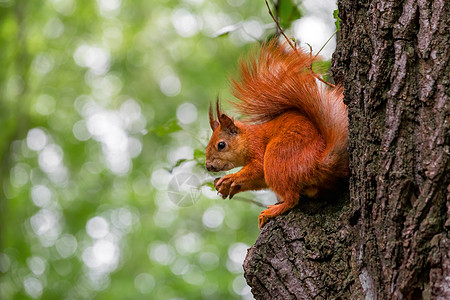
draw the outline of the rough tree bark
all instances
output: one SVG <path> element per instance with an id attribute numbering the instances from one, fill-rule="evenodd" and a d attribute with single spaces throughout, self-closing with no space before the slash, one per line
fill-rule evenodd
<path id="1" fill-rule="evenodd" d="M 245 276 L 256 299 L 450 299 L 450 226 L 449 125 L 450 119 L 449 104 L 450 4 L 446 0 L 364 1 L 339 0 L 340 34 L 332 68 L 335 81 L 344 84 L 345 101 L 349 108 L 350 131 L 349 144 L 351 174 L 348 195 L 331 203 L 324 202 L 320 208 L 311 208 L 310 201 L 286 214 L 268 222 L 255 243 L 249 250 L 244 264 Z"/>

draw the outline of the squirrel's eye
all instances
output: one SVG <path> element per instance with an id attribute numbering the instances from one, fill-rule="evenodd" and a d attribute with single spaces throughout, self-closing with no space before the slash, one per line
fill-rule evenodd
<path id="1" fill-rule="evenodd" d="M 218 149 L 219 151 L 225 148 L 226 144 L 226 143 L 222 141 L 218 143 Z"/>

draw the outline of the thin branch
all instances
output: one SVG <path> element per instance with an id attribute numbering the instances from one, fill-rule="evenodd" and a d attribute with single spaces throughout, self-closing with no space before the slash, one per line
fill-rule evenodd
<path id="1" fill-rule="evenodd" d="M 324 44 L 317 53 L 314 57 L 314 60 L 317 57 L 324 48 L 337 32 L 338 30 L 337 28 L 335 31 L 330 37 Z M 313 72 L 314 76 L 320 81 L 331 87 L 335 88 L 336 87 L 335 85 L 325 81 L 317 74 Z"/>
<path id="2" fill-rule="evenodd" d="M 320 49 L 317 54 L 316 54 L 314 58 L 316 58 L 319 54 L 324 48 L 328 43 L 334 36 L 337 33 L 338 29 L 335 30 L 335 31 L 330 37 L 324 44 Z"/>
<path id="3" fill-rule="evenodd" d="M 313 52 L 312 46 L 308 43 L 305 44 L 309 47 L 310 53 L 309 52 L 311 58 L 312 55 L 312 51 Z"/>
<path id="4" fill-rule="evenodd" d="M 267 0 L 265 0 L 266 5 L 268 9 L 270 15 L 276 24 L 280 32 L 292 48 L 293 50 L 297 52 L 297 48 L 293 45 L 291 41 L 285 34 L 280 25 L 278 21 L 274 16 L 269 5 Z"/>
<path id="5" fill-rule="evenodd" d="M 265 0 L 266 5 L 268 9 L 268 11 L 270 15 L 276 24 L 277 28 L 294 51 L 297 52 L 297 48 L 292 43 L 291 39 L 288 38 L 285 34 L 278 21 L 274 16 L 269 5 L 267 0 Z M 315 73 L 311 68 L 314 77 L 323 83 L 333 88 L 337 87 L 336 86 L 322 79 L 320 75 Z M 335 34 L 336 34 L 337 30 L 334 33 L 322 47 L 319 51 L 314 57 L 315 59 L 322 50 Z M 310 48 L 310 55 L 312 52 L 312 47 L 308 44 Z"/>
<path id="6" fill-rule="evenodd" d="M 237 195 L 236 195 L 231 199 L 227 198 L 230 200 L 235 200 L 243 202 L 251 203 L 264 208 L 268 208 L 265 205 L 255 200 L 244 197 Z M 209 180 L 205 180 L 201 185 L 202 186 L 206 186 L 210 188 L 214 191 L 214 188 L 209 185 L 208 183 L 212 183 L 213 182 Z"/>
<path id="7" fill-rule="evenodd" d="M 333 88 L 337 87 L 334 84 L 327 82 L 326 81 L 322 79 L 320 75 L 314 72 L 313 73 L 314 77 L 323 83 Z"/>
<path id="8" fill-rule="evenodd" d="M 246 198 L 239 196 L 235 196 L 230 200 L 237 200 L 239 201 L 246 202 L 257 205 L 258 206 L 265 208 L 267 208 L 266 206 L 259 202 L 255 200 Z"/>

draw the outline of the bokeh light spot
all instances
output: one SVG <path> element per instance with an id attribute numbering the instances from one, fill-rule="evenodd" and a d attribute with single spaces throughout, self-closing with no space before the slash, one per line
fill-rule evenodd
<path id="1" fill-rule="evenodd" d="M 44 273 L 44 272 L 46 268 L 46 261 L 42 258 L 38 256 L 32 256 L 34 257 L 29 257 L 27 260 L 27 264 L 29 268 L 34 274 L 38 276 Z"/>
<path id="2" fill-rule="evenodd" d="M 159 83 L 160 89 L 162 93 L 169 97 L 173 97 L 178 95 L 180 93 L 181 89 L 181 83 L 178 77 L 174 75 L 167 75 L 162 78 Z"/>
<path id="3" fill-rule="evenodd" d="M 162 265 L 168 265 L 175 260 L 175 252 L 172 246 L 169 245 L 158 241 L 151 244 L 150 244 L 148 248 L 148 252 L 150 259 L 157 262 Z"/>
<path id="4" fill-rule="evenodd" d="M 145 273 L 141 273 L 135 277 L 134 283 L 136 288 L 140 293 L 144 294 L 148 294 L 153 290 L 155 286 L 155 282 L 154 278 L 151 274 Z"/>
<path id="5" fill-rule="evenodd" d="M 30 130 L 29 130 L 27 134 L 27 144 L 28 148 L 35 151 L 39 151 L 43 149 L 46 146 L 48 139 L 46 134 L 42 129 L 38 128 L 34 128 Z"/>
<path id="6" fill-rule="evenodd" d="M 73 255 L 75 252 L 77 248 L 77 243 L 78 245 L 76 238 L 72 235 L 68 234 L 64 234 L 61 238 L 56 241 L 55 245 L 58 252 L 63 258 L 67 258 Z"/>
<path id="7" fill-rule="evenodd" d="M 51 197 L 52 195 L 51 190 L 47 187 L 43 185 L 37 185 L 32 187 L 31 193 L 31 197 L 34 204 L 39 207 L 44 208 L 50 205 L 51 201 Z"/>
<path id="8" fill-rule="evenodd" d="M 178 34 L 183 37 L 190 37 L 198 33 L 201 27 L 199 19 L 193 14 L 184 8 L 179 9 L 175 10 L 172 16 L 172 22 Z"/>
<path id="9" fill-rule="evenodd" d="M 43 291 L 43 286 L 40 280 L 34 277 L 30 276 L 26 277 L 25 276 L 24 282 L 23 282 L 25 290 L 27 293 L 29 295 L 34 298 L 38 298 L 42 295 Z"/>
<path id="10" fill-rule="evenodd" d="M 225 214 L 223 209 L 219 206 L 212 206 L 205 211 L 202 218 L 203 223 L 206 228 L 213 231 L 218 230 L 221 226 L 223 222 Z"/>
<path id="11" fill-rule="evenodd" d="M 86 230 L 89 235 L 93 238 L 97 239 L 105 237 L 109 232 L 109 223 L 102 217 L 96 216 L 88 221 L 86 225 Z"/>
<path id="12" fill-rule="evenodd" d="M 8 255 L 0 252 L 0 272 L 5 273 L 9 270 L 11 263 L 11 261 Z"/>
<path id="13" fill-rule="evenodd" d="M 180 122 L 184 124 L 190 124 L 197 120 L 197 110 L 196 106 L 191 103 L 182 103 L 177 109 L 177 117 Z"/>
<path id="14" fill-rule="evenodd" d="M 244 260 L 247 253 L 247 248 L 248 250 L 249 246 L 243 243 L 239 242 L 231 245 L 228 249 L 228 254 L 227 267 L 230 272 L 239 273 L 243 272 L 242 265 Z"/>

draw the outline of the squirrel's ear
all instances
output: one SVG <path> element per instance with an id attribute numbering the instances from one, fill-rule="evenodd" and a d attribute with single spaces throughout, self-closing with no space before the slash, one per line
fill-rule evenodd
<path id="1" fill-rule="evenodd" d="M 211 128 L 213 131 L 219 126 L 219 122 L 218 121 L 214 119 L 213 110 L 210 102 L 209 111 L 209 121 Z"/>
<path id="2" fill-rule="evenodd" d="M 238 133 L 238 129 L 231 118 L 221 112 L 220 108 L 219 97 L 217 97 L 216 104 L 216 111 L 218 118 L 218 120 L 221 126 L 221 129 L 230 133 L 231 134 L 236 134 Z M 209 114 L 212 115 L 212 114 L 213 113 Z"/>
<path id="3" fill-rule="evenodd" d="M 236 134 L 238 133 L 238 129 L 236 125 L 234 123 L 233 119 L 232 119 L 225 114 L 221 114 L 219 117 L 220 126 L 221 125 L 223 130 L 227 131 L 231 134 Z"/>

